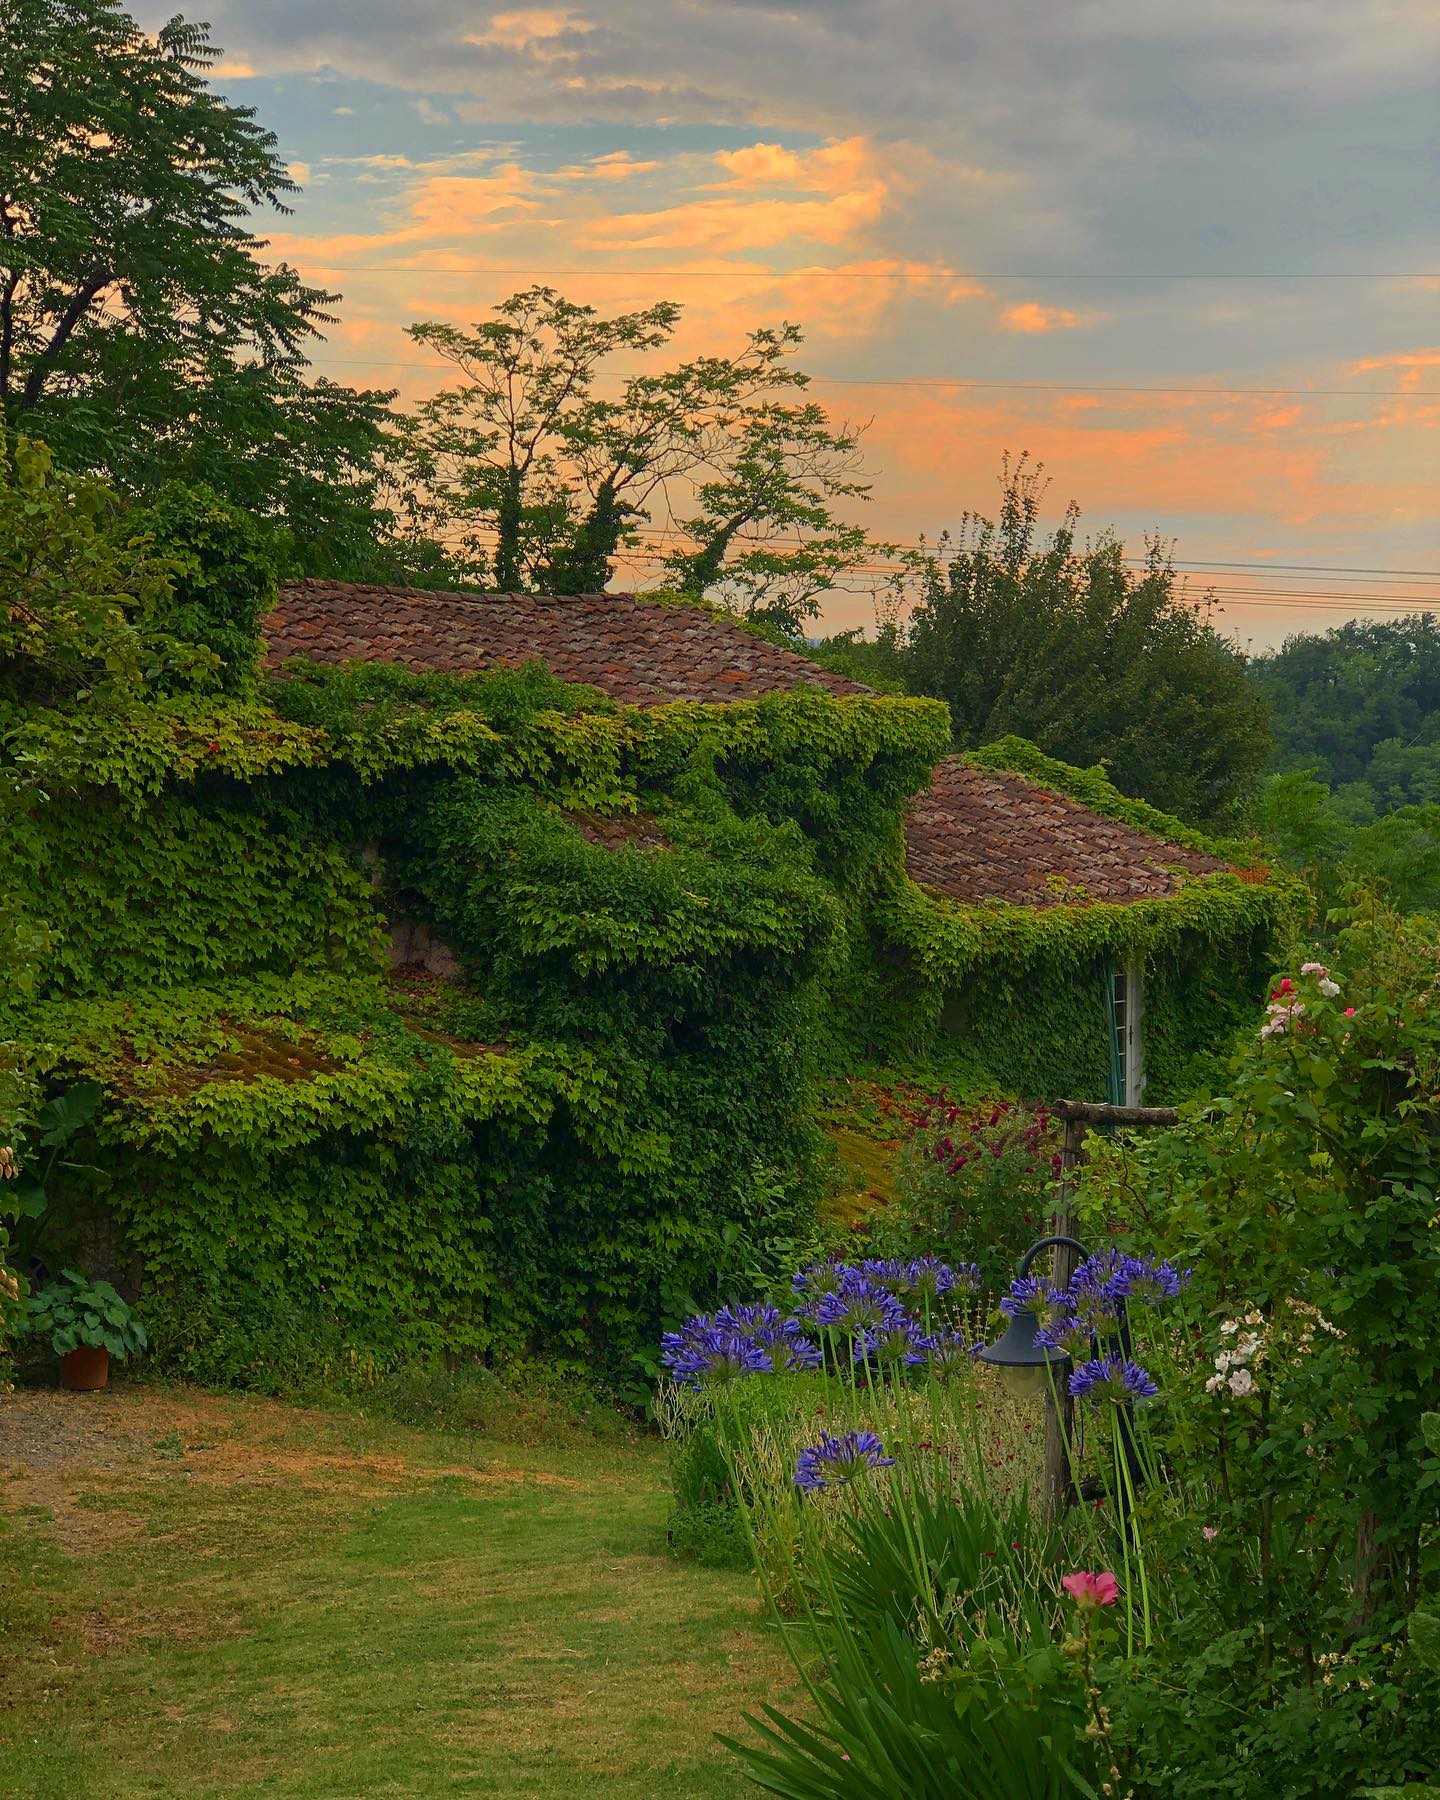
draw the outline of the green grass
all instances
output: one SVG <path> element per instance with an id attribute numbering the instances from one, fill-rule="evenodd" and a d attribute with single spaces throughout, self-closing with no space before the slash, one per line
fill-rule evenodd
<path id="1" fill-rule="evenodd" d="M 248 1401 L 129 1388 L 98 1397 L 24 1396 L 63 1432 L 68 1408 L 101 1404 L 123 1447 L 43 1478 L 26 1469 L 0 1485 L 0 1791 L 46 1800 L 247 1793 L 298 1797 L 397 1795 L 661 1795 L 686 1800 L 751 1792 L 711 1736 L 765 1699 L 794 1699 L 790 1667 L 762 1627 L 747 1577 L 678 1565 L 665 1554 L 663 1455 L 648 1441 L 521 1447 Z"/>

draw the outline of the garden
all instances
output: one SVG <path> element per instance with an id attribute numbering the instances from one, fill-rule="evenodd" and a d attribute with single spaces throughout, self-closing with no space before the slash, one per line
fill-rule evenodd
<path id="1" fill-rule="evenodd" d="M 857 1219 L 844 1206 L 781 1266 L 754 1268 L 726 1302 L 678 1321 L 655 1348 L 658 1379 L 642 1408 L 574 1371 L 371 1376 L 308 1415 L 258 1400 L 219 1424 L 198 1390 L 128 1382 L 92 1399 L 183 1421 L 145 1443 L 145 1469 L 103 1467 L 55 1507 L 10 1505 L 5 1549 L 36 1595 L 6 1617 L 11 1653 L 47 1649 L 51 1674 L 27 1753 L 36 1792 L 343 1791 L 299 1772 L 304 1745 L 321 1741 L 366 1791 L 437 1792 L 479 1743 L 457 1723 L 483 1670 L 486 1723 L 509 1745 L 475 1790 L 548 1793 L 603 1767 L 619 1792 L 772 1793 L 794 1796 L 1398 1796 L 1425 1793 L 1440 1761 L 1440 1369 L 1436 1351 L 1436 930 L 1357 894 L 1319 955 L 1297 952 L 1230 1065 L 1225 1089 L 1175 1108 L 1173 1125 L 1091 1132 L 1077 1168 L 1051 1107 L 880 1082 L 857 1125 L 894 1151 L 890 1177 Z M 175 1682 L 185 1783 L 106 1777 L 77 1732 L 96 1704 L 71 1638 L 128 1619 L 120 1663 L 131 1684 L 99 1701 L 100 1733 L 154 1742 L 153 1676 Z M 70 1271 L 28 1296 L 18 1353 L 32 1385 L 46 1355 L 145 1356 L 144 1325 L 114 1290 Z M 352 1630 L 372 1631 L 427 1737 L 383 1733 L 359 1683 L 306 1675 L 351 1654 Z M 263 1648 L 290 1617 L 293 1651 L 225 1649 L 192 1619 L 196 1599 L 223 1574 L 224 1603 Z M 138 1540 L 93 1533 L 85 1603 L 47 1531 L 120 1508 Z M 94 1096 L 49 1103 L 41 1174 L 76 1153 Z M 136 1628 L 137 1591 L 163 1565 L 188 1596 L 185 1622 L 153 1606 Z M 595 1665 L 584 1692 L 528 1681 L 535 1656 Z M 279 1531 L 293 1599 L 282 1600 L 255 1556 Z M 277 1668 L 300 1685 L 303 1719 L 258 1691 Z M 207 1468 L 228 1447 L 236 1500 L 220 1510 Z M 499 1615 L 463 1571 L 474 1558 L 500 1582 Z M 498 1492 L 517 1566 L 496 1575 Z M 673 1678 L 687 1699 L 657 1716 L 648 1684 Z M 221 1766 L 215 1730 L 239 1733 L 249 1761 Z M 201 1671 L 225 1697 L 218 1728 L 194 1690 Z M 723 1661 L 694 1619 L 729 1620 Z M 432 1597 L 417 1610 L 393 1598 L 395 1579 Z M 348 1592 L 338 1614 L 319 1592 L 339 1578 Z M 550 1571 L 527 1600 L 523 1568 Z"/>
<path id="2" fill-rule="evenodd" d="M 1326 952 L 1281 975 L 1224 1092 L 1181 1106 L 1173 1128 L 1092 1136 L 1079 1180 L 1068 1180 L 1055 1119 L 1042 1108 L 964 1108 L 942 1093 L 914 1113 L 898 1200 L 877 1211 L 860 1247 L 801 1269 L 766 1295 L 695 1317 L 664 1343 L 678 1534 L 700 1560 L 747 1559 L 805 1692 L 802 1706 L 758 1708 L 725 1737 L 756 1786 L 785 1796 L 1331 1796 L 1420 1794 L 1440 1766 L 1440 1450 L 1435 1163 L 1437 933 L 1357 898 Z M 1060 1433 L 1061 1481 L 1048 1484 L 1042 1416 Z M 1057 1279 L 1047 1253 L 1057 1235 L 1074 1268 Z"/>

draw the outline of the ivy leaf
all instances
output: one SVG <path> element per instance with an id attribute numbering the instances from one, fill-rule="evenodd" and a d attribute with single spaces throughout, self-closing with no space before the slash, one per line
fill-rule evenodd
<path id="1" fill-rule="evenodd" d="M 1433 1671 L 1440 1672 L 1440 1614 L 1416 1610 L 1411 1615 L 1409 1626 L 1409 1636 L 1412 1647 L 1423 1664 Z"/>

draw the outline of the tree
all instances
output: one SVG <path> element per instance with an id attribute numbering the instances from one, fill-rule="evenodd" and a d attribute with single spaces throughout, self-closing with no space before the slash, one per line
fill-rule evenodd
<path id="1" fill-rule="evenodd" d="M 1251 676 L 1270 702 L 1276 737 L 1276 766 L 1282 771 L 1313 769 L 1321 780 L 1338 790 L 1364 789 L 1378 814 L 1411 804 L 1440 802 L 1440 621 L 1426 613 L 1388 621 L 1351 621 L 1323 634 L 1294 634 L 1278 650 L 1254 658 Z"/>
<path id="2" fill-rule="evenodd" d="M 1253 812 L 1253 825 L 1282 861 L 1304 875 L 1326 909 L 1337 904 L 1348 886 L 1357 881 L 1382 893 L 1402 913 L 1440 910 L 1440 803 L 1405 805 L 1377 815 L 1362 783 L 1334 792 L 1311 772 L 1293 770 L 1271 775 L 1261 787 Z"/>
<path id="3" fill-rule="evenodd" d="M 733 357 L 697 357 L 658 374 L 609 369 L 611 357 L 661 350 L 672 337 L 681 310 L 670 301 L 608 319 L 539 285 L 510 297 L 468 332 L 436 321 L 411 326 L 411 337 L 455 365 L 463 380 L 421 404 L 407 444 L 414 519 L 449 542 L 474 579 L 504 590 L 591 591 L 608 584 L 617 555 L 635 543 L 657 500 L 682 492 L 695 511 L 675 521 L 687 540 L 662 558 L 674 581 L 688 593 L 715 593 L 739 609 L 794 623 L 815 610 L 815 597 L 873 549 L 863 531 L 836 523 L 830 503 L 866 495 L 858 474 L 858 433 L 833 429 L 818 404 L 786 404 L 780 396 L 803 389 L 807 378 L 786 361 L 802 339 L 794 325 L 755 329 Z M 597 392 L 602 380 L 619 384 L 613 399 Z"/>
<path id="4" fill-rule="evenodd" d="M 894 553 L 894 546 L 874 543 L 863 527 L 837 520 L 832 509 L 836 502 L 868 499 L 869 484 L 857 478 L 862 470 L 858 431 L 833 428 L 823 408 L 813 401 L 789 406 L 774 401 L 755 408 L 714 446 L 714 475 L 697 483 L 697 512 L 677 522 L 693 544 L 670 552 L 664 561 L 674 585 L 682 592 L 714 595 L 736 612 L 799 637 L 805 620 L 819 613 L 819 597 L 857 576 L 874 556 Z"/>
<path id="5" fill-rule="evenodd" d="M 206 646 L 183 641 L 170 626 L 175 566 L 146 536 L 133 533 L 113 493 L 97 481 L 57 471 L 47 447 L 17 440 L 7 469 L 0 464 L 0 726 L 31 704 L 82 703 L 87 709 L 129 704 L 161 677 L 212 686 L 219 677 L 218 657 Z"/>
<path id="6" fill-rule="evenodd" d="M 334 295 L 306 283 L 283 262 L 271 266 L 246 221 L 257 210 L 286 211 L 296 188 L 269 130 L 209 88 L 206 75 L 219 55 L 204 26 L 175 18 L 151 38 L 112 0 L 5 0 L 0 45 L 0 410 L 10 444 L 19 432 L 46 441 L 69 468 L 106 475 L 127 493 L 146 492 L 167 479 L 208 483 L 250 510 L 286 523 L 290 562 L 307 572 L 336 573 L 370 556 L 393 524 L 378 501 L 392 395 L 306 381 L 307 350 L 330 321 Z"/>
<path id="7" fill-rule="evenodd" d="M 1120 789 L 1187 818 L 1217 823 L 1232 817 L 1248 797 L 1271 749 L 1264 700 L 1247 679 L 1244 656 L 1215 632 L 1177 589 L 1174 572 L 1158 542 L 1150 541 L 1142 570 L 1130 570 L 1122 543 L 1108 532 L 1083 545 L 1077 541 L 1078 512 L 1072 507 L 1047 543 L 1036 542 L 1044 471 L 1024 458 L 1003 469 L 999 523 L 968 514 L 956 535 L 915 559 L 920 591 L 900 660 L 910 690 L 946 699 L 960 746 L 976 746 L 1010 733 L 1026 737 L 1048 753 L 1081 766 L 1103 761 Z"/>

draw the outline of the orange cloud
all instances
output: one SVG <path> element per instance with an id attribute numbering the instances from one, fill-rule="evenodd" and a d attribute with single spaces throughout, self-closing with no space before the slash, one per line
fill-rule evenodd
<path id="1" fill-rule="evenodd" d="M 539 8 L 519 10 L 493 15 L 484 31 L 467 33 L 464 42 L 478 46 L 494 46 L 517 52 L 525 52 L 538 60 L 550 60 L 575 54 L 573 49 L 559 47 L 557 41 L 590 33 L 595 29 L 594 24 L 564 9 Z"/>
<path id="2" fill-rule="evenodd" d="M 586 163 L 561 169 L 556 176 L 556 180 L 616 182 L 655 172 L 665 166 L 658 160 L 637 160 L 623 150 L 592 158 Z"/>
<path id="3" fill-rule="evenodd" d="M 1096 322 L 1098 314 L 1083 314 L 1060 307 L 1048 307 L 1032 300 L 1011 305 L 1001 312 L 1000 321 L 1004 329 L 1019 333 L 1036 334 L 1080 328 Z"/>
<path id="4" fill-rule="evenodd" d="M 1361 360 L 1350 365 L 1353 374 L 1391 370 L 1399 371 L 1399 385 L 1407 391 L 1417 391 L 1427 370 L 1440 368 L 1440 349 L 1434 347 Z"/>

